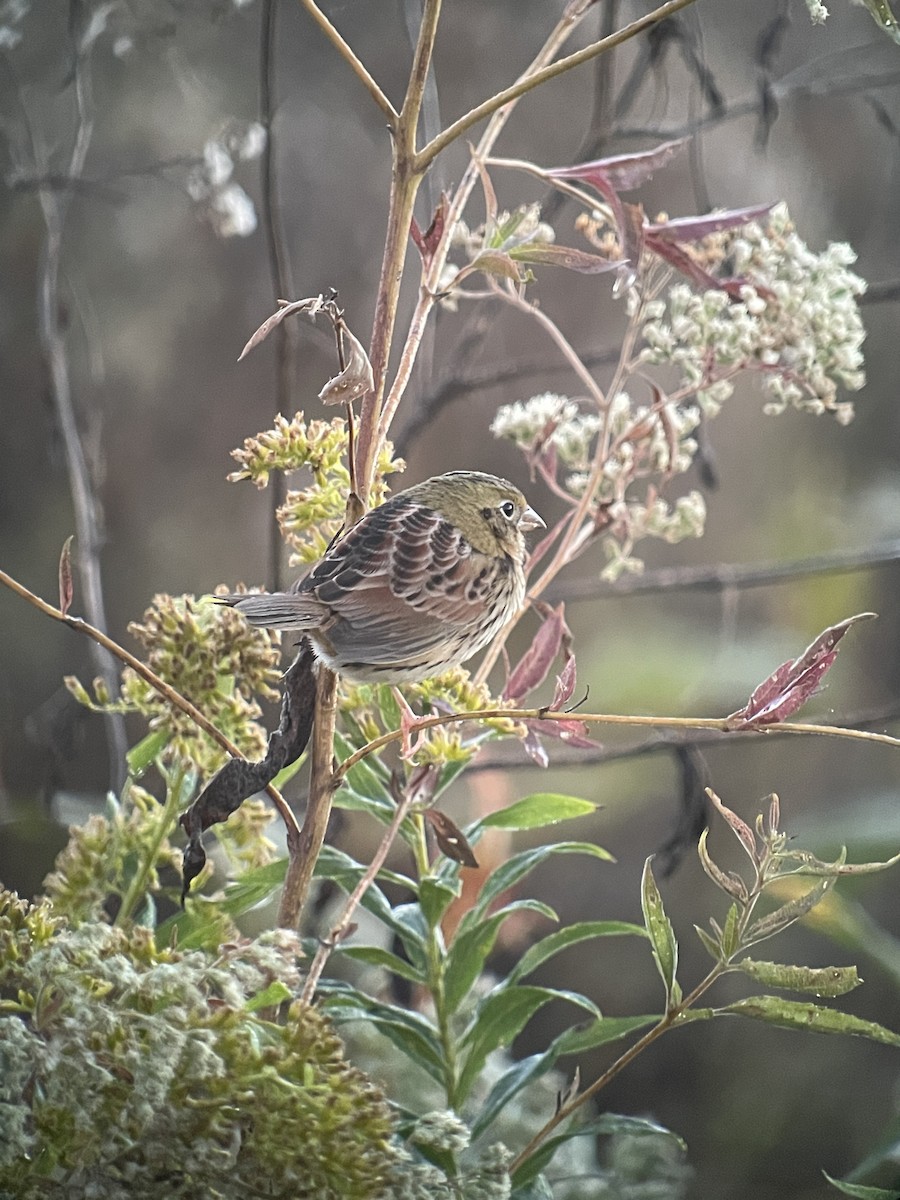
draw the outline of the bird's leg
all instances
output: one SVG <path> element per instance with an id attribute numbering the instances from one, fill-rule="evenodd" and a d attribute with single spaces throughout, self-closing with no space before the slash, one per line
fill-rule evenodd
<path id="1" fill-rule="evenodd" d="M 422 720 L 412 709 L 399 689 L 395 686 L 392 690 L 400 710 L 401 748 L 401 758 L 406 761 L 411 760 L 423 743 L 426 736 L 424 732 L 419 732 L 415 742 L 411 744 L 410 735 L 418 731 Z"/>

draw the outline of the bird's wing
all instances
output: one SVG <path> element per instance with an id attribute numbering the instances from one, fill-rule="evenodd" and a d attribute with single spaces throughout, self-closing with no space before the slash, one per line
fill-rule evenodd
<path id="1" fill-rule="evenodd" d="M 343 536 L 314 571 L 297 585 L 301 594 L 309 592 L 338 619 L 329 628 L 329 638 L 345 653 L 352 653 L 354 660 L 379 663 L 422 653 L 479 624 L 493 590 L 497 571 L 509 565 L 474 551 L 460 530 L 435 511 L 399 499 L 372 511 Z"/>

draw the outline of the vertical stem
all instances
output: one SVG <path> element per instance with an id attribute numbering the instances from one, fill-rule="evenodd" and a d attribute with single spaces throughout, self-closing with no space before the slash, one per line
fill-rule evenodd
<path id="1" fill-rule="evenodd" d="M 295 296 L 293 276 L 279 205 L 277 161 L 274 144 L 277 19 L 277 0 L 264 0 L 261 12 L 260 39 L 260 117 L 266 131 L 266 142 L 261 164 L 261 205 L 271 279 L 277 297 L 291 299 Z M 289 418 L 293 410 L 293 394 L 300 329 L 297 321 L 285 321 L 280 324 L 276 332 L 277 361 L 276 412 Z M 283 503 L 286 491 L 286 480 L 283 472 L 276 471 L 271 478 L 269 495 L 272 513 L 269 535 L 267 579 L 271 590 L 278 591 L 283 587 L 282 570 L 283 544 L 276 514 Z"/>
<path id="2" fill-rule="evenodd" d="M 311 743 L 309 792 L 306 813 L 299 835 L 297 852 L 290 855 L 278 916 L 279 926 L 296 929 L 309 891 L 317 859 L 323 843 L 330 814 L 333 791 L 333 742 L 336 712 L 337 676 L 322 666 L 318 674 L 315 720 Z"/>

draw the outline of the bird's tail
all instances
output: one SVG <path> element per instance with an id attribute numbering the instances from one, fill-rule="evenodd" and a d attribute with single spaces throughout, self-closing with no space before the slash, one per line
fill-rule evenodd
<path id="1" fill-rule="evenodd" d="M 288 592 L 271 593 L 236 593 L 213 597 L 215 602 L 231 607 L 241 612 L 250 624 L 260 627 L 285 630 L 311 630 L 322 624 L 327 615 L 322 606 L 311 596 Z"/>

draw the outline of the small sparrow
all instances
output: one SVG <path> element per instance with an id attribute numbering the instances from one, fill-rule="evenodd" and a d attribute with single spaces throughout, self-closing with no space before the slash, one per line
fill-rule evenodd
<path id="1" fill-rule="evenodd" d="M 521 608 L 525 593 L 525 531 L 546 525 L 514 485 L 487 473 L 456 471 L 427 480 L 395 495 L 365 515 L 333 543 L 323 560 L 287 592 L 236 594 L 216 598 L 243 613 L 252 625 L 304 632 L 326 666 L 351 681 L 397 684 L 421 681 L 460 664 L 482 649 Z"/>

